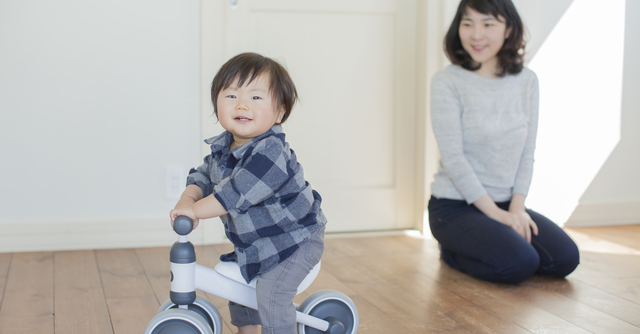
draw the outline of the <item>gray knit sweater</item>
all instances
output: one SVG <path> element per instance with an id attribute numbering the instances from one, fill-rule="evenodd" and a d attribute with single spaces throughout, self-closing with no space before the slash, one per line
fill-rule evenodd
<path id="1" fill-rule="evenodd" d="M 431 186 L 432 195 L 438 198 L 465 200 L 470 204 L 487 193 L 496 203 L 510 200 L 513 193 L 528 194 L 533 172 L 534 153 L 538 119 L 538 106 L 539 100 L 538 80 L 534 72 L 525 67 L 520 73 L 502 78 L 485 78 L 455 65 L 450 65 L 434 75 L 432 80 L 431 115 L 434 132 L 440 151 L 441 158 L 438 171 Z"/>

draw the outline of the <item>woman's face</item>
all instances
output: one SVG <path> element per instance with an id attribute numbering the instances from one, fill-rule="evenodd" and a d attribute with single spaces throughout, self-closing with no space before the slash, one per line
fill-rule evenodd
<path id="1" fill-rule="evenodd" d="M 506 28 L 506 21 L 502 16 L 496 17 L 489 14 L 482 14 L 468 7 L 465 13 L 462 17 L 459 28 L 459 36 L 463 47 L 475 62 L 482 64 L 481 70 L 488 71 L 495 73 L 499 67 L 497 55 L 500 51 L 509 32 Z"/>

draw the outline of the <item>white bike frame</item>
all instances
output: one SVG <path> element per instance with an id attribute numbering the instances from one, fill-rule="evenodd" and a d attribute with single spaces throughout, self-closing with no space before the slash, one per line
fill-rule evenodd
<path id="1" fill-rule="evenodd" d="M 196 288 L 211 294 L 236 303 L 249 307 L 253 309 L 257 309 L 257 301 L 255 288 L 234 280 L 222 275 L 213 269 L 196 264 L 195 268 Z M 297 322 L 324 332 L 328 329 L 329 325 L 327 321 L 296 311 L 296 318 Z"/>
<path id="2" fill-rule="evenodd" d="M 256 291 L 254 287 L 248 285 L 225 276 L 215 270 L 195 263 L 172 263 L 171 264 L 172 279 L 171 284 L 171 292 L 188 293 L 193 292 L 197 289 L 222 298 L 253 309 L 258 309 L 257 302 Z M 329 328 L 329 322 L 301 312 L 296 311 L 296 318 L 297 322 L 324 332 Z M 187 242 L 187 236 L 179 236 L 179 242 L 183 243 Z M 186 308 L 186 305 L 177 305 L 181 308 Z"/>

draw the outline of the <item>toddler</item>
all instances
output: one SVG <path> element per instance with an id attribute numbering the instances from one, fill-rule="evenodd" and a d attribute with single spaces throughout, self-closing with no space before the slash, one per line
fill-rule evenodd
<path id="1" fill-rule="evenodd" d="M 297 99 L 297 93 L 294 83 L 284 68 L 274 60 L 254 53 L 243 53 L 232 58 L 221 67 L 212 82 L 211 97 L 217 119 L 226 131 L 205 141 L 211 148 L 211 154 L 204 158 L 204 163 L 191 171 L 187 179 L 187 187 L 170 215 L 172 223 L 177 216 L 184 215 L 192 219 L 196 228 L 200 219 L 220 217 L 225 227 L 225 233 L 234 246 L 234 252 L 221 256 L 221 261 L 238 261 L 243 278 L 248 282 L 257 277 L 257 291 L 258 311 L 229 301 L 232 324 L 238 327 L 239 333 L 258 333 L 261 324 L 262 333 L 296 334 L 296 315 L 293 300 L 299 284 L 319 261 L 324 249 L 323 239 L 326 219 L 320 207 L 322 197 L 304 180 L 303 170 L 286 140 L 281 125 L 286 121 Z"/>

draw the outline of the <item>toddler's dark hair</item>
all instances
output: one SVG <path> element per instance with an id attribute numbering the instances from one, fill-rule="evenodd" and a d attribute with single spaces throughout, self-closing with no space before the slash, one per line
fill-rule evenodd
<path id="1" fill-rule="evenodd" d="M 488 14 L 493 16 L 497 19 L 502 16 L 506 21 L 506 29 L 510 32 L 497 56 L 499 61 L 499 72 L 495 74 L 502 77 L 508 74 L 515 74 L 520 72 L 523 68 L 525 43 L 524 38 L 524 27 L 520 17 L 514 5 L 511 0 L 462 0 L 459 5 L 457 11 L 444 40 L 445 52 L 450 61 L 454 64 L 459 65 L 468 70 L 474 71 L 480 68 L 482 64 L 476 64 L 468 53 L 463 48 L 459 35 L 459 28 L 461 20 L 468 8 L 470 8 L 482 14 Z"/>
<path id="2" fill-rule="evenodd" d="M 270 77 L 269 86 L 269 92 L 273 97 L 276 104 L 276 110 L 283 110 L 284 114 L 279 124 L 284 123 L 289 116 L 294 105 L 298 98 L 296 87 L 285 68 L 274 60 L 256 53 L 243 53 L 235 56 L 226 62 L 220 69 L 213 80 L 211 88 L 211 98 L 214 108 L 214 113 L 217 117 L 218 113 L 217 106 L 217 99 L 220 92 L 230 86 L 237 78 L 239 87 L 250 83 L 261 74 L 266 74 Z"/>

